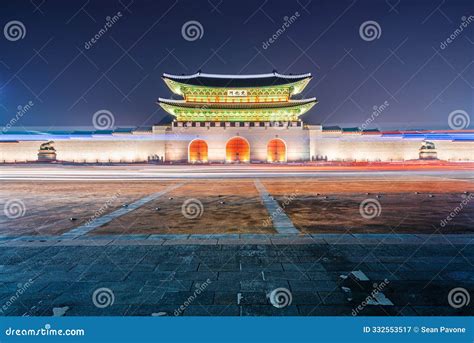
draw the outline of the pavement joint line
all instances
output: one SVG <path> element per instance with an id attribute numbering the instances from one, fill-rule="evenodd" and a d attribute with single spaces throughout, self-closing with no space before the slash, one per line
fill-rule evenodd
<path id="1" fill-rule="evenodd" d="M 251 237 L 253 238 L 240 237 L 236 238 L 234 234 L 219 234 L 214 237 L 210 234 L 208 238 L 194 238 L 193 235 L 186 234 L 180 235 L 168 235 L 164 234 L 152 239 L 148 238 L 144 238 L 139 234 L 122 235 L 84 236 L 22 236 L 24 237 L 12 236 L 9 239 L 4 237 L 0 243 L 0 247 L 19 246 L 24 246 L 83 245 L 90 246 L 96 244 L 97 246 L 114 245 L 138 245 L 142 244 L 151 245 L 235 245 L 243 244 L 262 245 L 301 245 L 322 244 L 326 245 L 357 244 L 367 244 L 371 245 L 378 244 L 414 244 L 419 245 L 418 239 L 428 237 L 430 234 L 403 234 L 403 240 L 397 239 L 391 243 L 382 238 L 374 240 L 373 236 L 377 234 L 360 234 L 356 237 L 350 234 L 317 234 L 318 241 L 314 241 L 314 235 L 303 235 L 297 236 L 279 233 L 270 235 L 262 234 L 261 238 Z M 474 245 L 474 234 L 461 234 L 456 241 L 441 241 L 437 240 L 432 242 L 432 244 L 440 245 Z M 457 234 L 449 234 L 454 238 Z M 385 233 L 380 235 L 385 237 Z M 338 242 L 338 238 L 343 240 Z"/>
<path id="2" fill-rule="evenodd" d="M 159 192 L 154 193 L 137 200 L 134 202 L 113 212 L 109 213 L 97 218 L 90 222 L 75 228 L 63 234 L 59 237 L 68 238 L 76 238 L 87 234 L 93 230 L 105 224 L 110 222 L 114 219 L 129 213 L 137 209 L 147 203 L 151 201 L 155 200 L 160 197 L 167 193 L 176 189 L 183 185 L 183 183 L 179 183 L 181 184 L 172 185 Z"/>
<path id="3" fill-rule="evenodd" d="M 299 234 L 300 232 L 293 224 L 290 218 L 286 215 L 284 211 L 279 205 L 277 201 L 272 198 L 264 186 L 259 179 L 255 179 L 254 182 L 255 186 L 258 191 L 263 202 L 272 220 L 273 226 L 278 233 L 285 234 Z"/>

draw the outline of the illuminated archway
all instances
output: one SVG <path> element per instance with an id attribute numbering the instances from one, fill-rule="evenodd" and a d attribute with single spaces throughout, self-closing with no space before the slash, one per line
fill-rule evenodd
<path id="1" fill-rule="evenodd" d="M 270 162 L 286 162 L 287 158 L 286 153 L 286 146 L 285 142 L 281 139 L 273 139 L 271 140 L 270 140 L 267 146 L 267 161 Z"/>
<path id="2" fill-rule="evenodd" d="M 206 142 L 204 140 L 200 139 L 196 139 L 192 141 L 191 141 L 188 148 L 188 162 L 193 163 L 204 163 L 208 162 L 208 146 Z"/>
<path id="3" fill-rule="evenodd" d="M 250 162 L 250 147 L 248 142 L 244 139 L 240 137 L 234 137 L 227 142 L 226 147 L 226 162 Z"/>

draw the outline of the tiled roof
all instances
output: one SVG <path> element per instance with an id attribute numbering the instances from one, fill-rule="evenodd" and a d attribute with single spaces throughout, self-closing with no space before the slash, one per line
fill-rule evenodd
<path id="1" fill-rule="evenodd" d="M 264 74 L 242 75 L 210 74 L 198 72 L 198 73 L 190 75 L 179 75 L 163 74 L 163 78 L 169 79 L 180 83 L 194 86 L 217 87 L 235 88 L 244 87 L 255 87 L 276 86 L 288 84 L 303 80 L 311 77 L 310 73 L 305 74 L 289 75 L 280 74 L 276 72 Z"/>
<path id="2" fill-rule="evenodd" d="M 241 102 L 237 102 L 207 103 L 191 102 L 187 102 L 183 100 L 178 100 L 158 98 L 158 103 L 161 103 L 179 107 L 189 108 L 204 109 L 237 109 L 270 108 L 274 108 L 291 107 L 303 105 L 316 102 L 316 98 L 312 98 L 296 100 L 292 100 L 284 102 L 263 102 L 259 103 Z"/>

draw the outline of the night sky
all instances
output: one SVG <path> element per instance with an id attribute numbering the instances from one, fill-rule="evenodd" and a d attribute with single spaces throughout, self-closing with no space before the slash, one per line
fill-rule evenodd
<path id="1" fill-rule="evenodd" d="M 93 113 L 105 109 L 113 113 L 116 127 L 149 126 L 160 122 L 167 114 L 156 104 L 157 97 L 172 97 L 161 78 L 162 73 L 191 74 L 199 70 L 209 73 L 241 74 L 266 73 L 276 70 L 281 73 L 312 73 L 314 77 L 302 96 L 318 98 L 319 103 L 302 118 L 308 123 L 347 127 L 361 126 L 372 113 L 373 107 L 387 103 L 386 108 L 369 126 L 384 129 L 448 128 L 448 115 L 454 110 L 465 110 L 472 118 L 474 77 L 474 17 L 450 43 L 444 43 L 474 12 L 474 2 L 470 0 L 460 1 L 398 0 L 384 1 L 324 1 L 310 0 L 288 1 L 255 0 L 151 1 L 138 0 L 104 1 L 28 1 L 2 1 L 0 19 L 0 125 L 5 126 L 16 114 L 18 106 L 34 105 L 15 122 L 14 129 L 34 128 L 91 128 Z M 196 20 L 203 28 L 202 37 L 187 41 L 182 34 L 183 24 Z M 359 27 L 367 21 L 375 21 L 380 27 L 380 37 L 360 36 Z M 3 31 L 6 24 L 15 20 L 25 27 L 24 38 L 10 36 Z M 119 18 L 94 44 L 89 42 L 106 24 L 106 16 Z M 292 15 L 295 19 L 268 47 L 264 45 Z"/>

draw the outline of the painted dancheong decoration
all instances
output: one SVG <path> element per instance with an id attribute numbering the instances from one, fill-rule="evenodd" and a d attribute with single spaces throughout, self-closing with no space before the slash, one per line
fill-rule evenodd
<path id="1" fill-rule="evenodd" d="M 274 72 L 269 74 L 247 75 L 228 75 L 208 74 L 199 72 L 188 76 L 181 76 L 164 74 L 163 79 L 172 92 L 183 97 L 183 100 L 176 100 L 159 98 L 158 102 L 163 109 L 175 117 L 177 121 L 204 122 L 214 122 L 218 121 L 227 122 L 297 122 L 300 116 L 312 108 L 318 101 L 314 98 L 293 100 L 292 96 L 300 94 L 312 78 L 311 74 L 289 75 L 284 75 Z"/>

